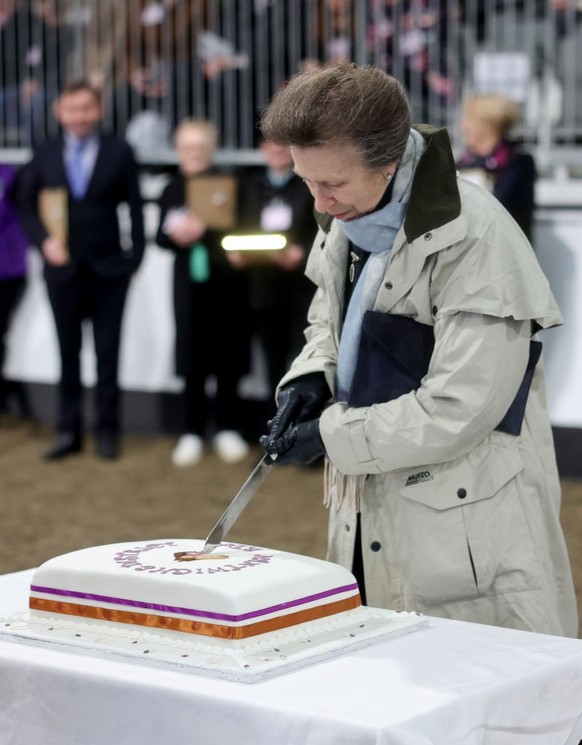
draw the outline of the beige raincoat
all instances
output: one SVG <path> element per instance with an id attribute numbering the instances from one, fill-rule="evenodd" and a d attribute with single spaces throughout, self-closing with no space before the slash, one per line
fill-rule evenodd
<path id="1" fill-rule="evenodd" d="M 559 519 L 560 489 L 545 398 L 542 362 L 536 367 L 519 436 L 494 431 L 514 399 L 526 369 L 530 341 L 539 329 L 561 324 L 560 313 L 530 245 L 503 207 L 481 188 L 457 178 L 447 132 L 426 127 L 419 129 L 428 143 L 415 175 L 405 223 L 395 239 L 392 255 L 373 310 L 406 316 L 434 327 L 435 345 L 429 368 L 418 389 L 391 401 L 357 409 L 335 402 L 321 415 L 320 430 L 329 460 L 341 474 L 366 474 L 361 502 L 362 544 L 368 605 L 561 635 L 578 635 L 576 604 L 568 558 Z M 318 233 L 306 272 L 318 287 L 310 311 L 306 345 L 281 384 L 313 371 L 323 371 L 333 392 L 348 259 L 348 241 L 334 221 Z M 357 516 L 354 500 L 331 504 L 328 558 L 351 569 Z"/>

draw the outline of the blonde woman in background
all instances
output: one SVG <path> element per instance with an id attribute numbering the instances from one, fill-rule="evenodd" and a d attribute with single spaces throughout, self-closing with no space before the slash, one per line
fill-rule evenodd
<path id="1" fill-rule="evenodd" d="M 199 211 L 192 203 L 187 208 L 186 185 L 189 177 L 211 175 L 213 171 L 212 163 L 218 139 L 217 129 L 211 123 L 203 120 L 185 120 L 178 125 L 175 134 L 175 143 L 180 170 L 167 185 L 160 199 L 161 212 L 157 240 L 158 246 L 175 251 L 174 278 L 174 307 L 176 326 L 176 373 L 184 379 L 183 432 L 172 454 L 172 461 L 179 466 L 195 464 L 202 456 L 205 436 L 212 434 L 214 449 L 224 462 L 234 463 L 244 459 L 250 448 L 239 433 L 240 403 L 237 393 L 238 383 L 249 367 L 249 342 L 248 305 L 243 274 L 231 266 L 220 244 L 221 234 L 207 228 L 202 204 Z M 215 396 L 209 397 L 206 392 L 207 379 L 213 374 L 216 382 Z"/>
<path id="2" fill-rule="evenodd" d="M 509 138 L 510 132 L 521 118 L 521 112 L 518 104 L 506 96 L 495 93 L 474 95 L 465 101 L 462 107 L 461 127 L 465 146 L 465 150 L 457 162 L 457 167 L 463 176 L 484 186 L 497 198 L 516 221 L 531 242 L 534 205 L 534 189 L 536 177 L 536 167 L 532 156 Z"/>

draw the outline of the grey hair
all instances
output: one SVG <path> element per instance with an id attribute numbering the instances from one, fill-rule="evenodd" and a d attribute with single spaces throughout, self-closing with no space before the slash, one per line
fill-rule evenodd
<path id="1" fill-rule="evenodd" d="M 262 116 L 261 127 L 263 138 L 282 144 L 304 148 L 344 142 L 353 146 L 366 167 L 374 169 L 398 162 L 404 153 L 411 126 L 411 111 L 404 89 L 397 79 L 371 66 L 362 67 L 347 63 L 295 75 L 273 98 Z"/>

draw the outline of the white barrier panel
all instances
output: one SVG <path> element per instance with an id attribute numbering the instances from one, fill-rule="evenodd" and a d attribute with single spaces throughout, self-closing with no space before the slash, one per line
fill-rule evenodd
<path id="1" fill-rule="evenodd" d="M 174 322 L 172 292 L 173 282 L 173 253 L 159 248 L 151 241 L 157 229 L 160 208 L 154 203 L 146 203 L 144 210 L 145 232 L 149 239 L 142 264 L 131 282 L 123 322 L 120 361 L 120 386 L 126 390 L 149 392 L 175 392 L 182 390 L 182 380 L 174 375 Z M 26 382 L 54 384 L 58 382 L 60 371 L 57 336 L 42 274 L 42 262 L 38 251 L 31 248 L 29 252 L 29 272 L 26 292 L 18 308 L 10 328 L 5 373 L 7 378 Z M 243 398 L 261 399 L 266 397 L 268 388 L 265 379 L 264 359 L 253 343 L 251 373 L 241 380 L 239 392 Z M 88 323 L 83 332 L 83 345 L 81 357 L 82 381 L 86 387 L 94 386 L 96 378 L 96 364 L 91 330 Z"/>
<path id="2" fill-rule="evenodd" d="M 582 428 L 582 346 L 580 342 L 582 325 L 582 244 L 582 212 L 578 210 L 540 210 L 536 218 L 535 237 L 536 252 L 563 314 L 564 326 L 543 333 L 544 353 L 547 381 L 548 405 L 553 426 Z"/>
<path id="3" fill-rule="evenodd" d="M 123 323 L 120 365 L 120 382 L 123 389 L 146 391 L 174 391 L 180 389 L 181 383 L 173 374 L 173 355 L 174 325 L 171 294 L 172 272 L 172 254 L 150 245 L 147 249 L 142 265 L 131 283 Z M 27 290 L 14 318 L 10 331 L 5 373 L 8 378 L 31 382 L 55 384 L 58 380 L 60 367 L 56 332 L 43 278 L 40 256 L 34 249 L 30 251 L 30 269 Z M 82 380 L 87 387 L 95 384 L 95 357 L 91 331 L 88 324 L 84 330 L 81 360 Z"/>
<path id="4" fill-rule="evenodd" d="M 582 210 L 553 210 L 538 211 L 535 229 L 535 243 L 538 256 L 560 306 L 565 322 L 565 326 L 543 333 L 550 416 L 553 426 L 582 427 L 582 345 L 580 341 L 582 325 L 582 245 Z M 125 390 L 146 391 L 180 391 L 181 383 L 173 374 L 174 325 L 172 307 L 172 254 L 149 244 L 144 261 L 131 285 L 123 326 L 120 381 Z M 36 252 L 31 252 L 31 268 L 27 292 L 20 305 L 11 328 L 5 372 L 7 377 L 29 382 L 54 383 L 58 380 L 59 365 L 55 330 L 41 273 L 40 259 Z M 88 332 L 83 339 L 82 374 L 84 383 L 89 386 L 95 382 L 94 359 L 91 336 Z M 244 381 L 242 393 L 245 397 L 261 396 L 261 381 L 257 377 L 255 360 L 255 372 Z M 151 225 L 156 219 L 154 205 L 147 205 L 146 222 Z"/>

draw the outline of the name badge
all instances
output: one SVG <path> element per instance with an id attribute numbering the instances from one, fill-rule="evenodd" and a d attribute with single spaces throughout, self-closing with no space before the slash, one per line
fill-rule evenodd
<path id="1" fill-rule="evenodd" d="M 261 211 L 260 224 L 262 232 L 280 232 L 289 230 L 292 225 L 292 210 L 290 206 L 282 202 L 278 202 L 267 206 Z"/>

